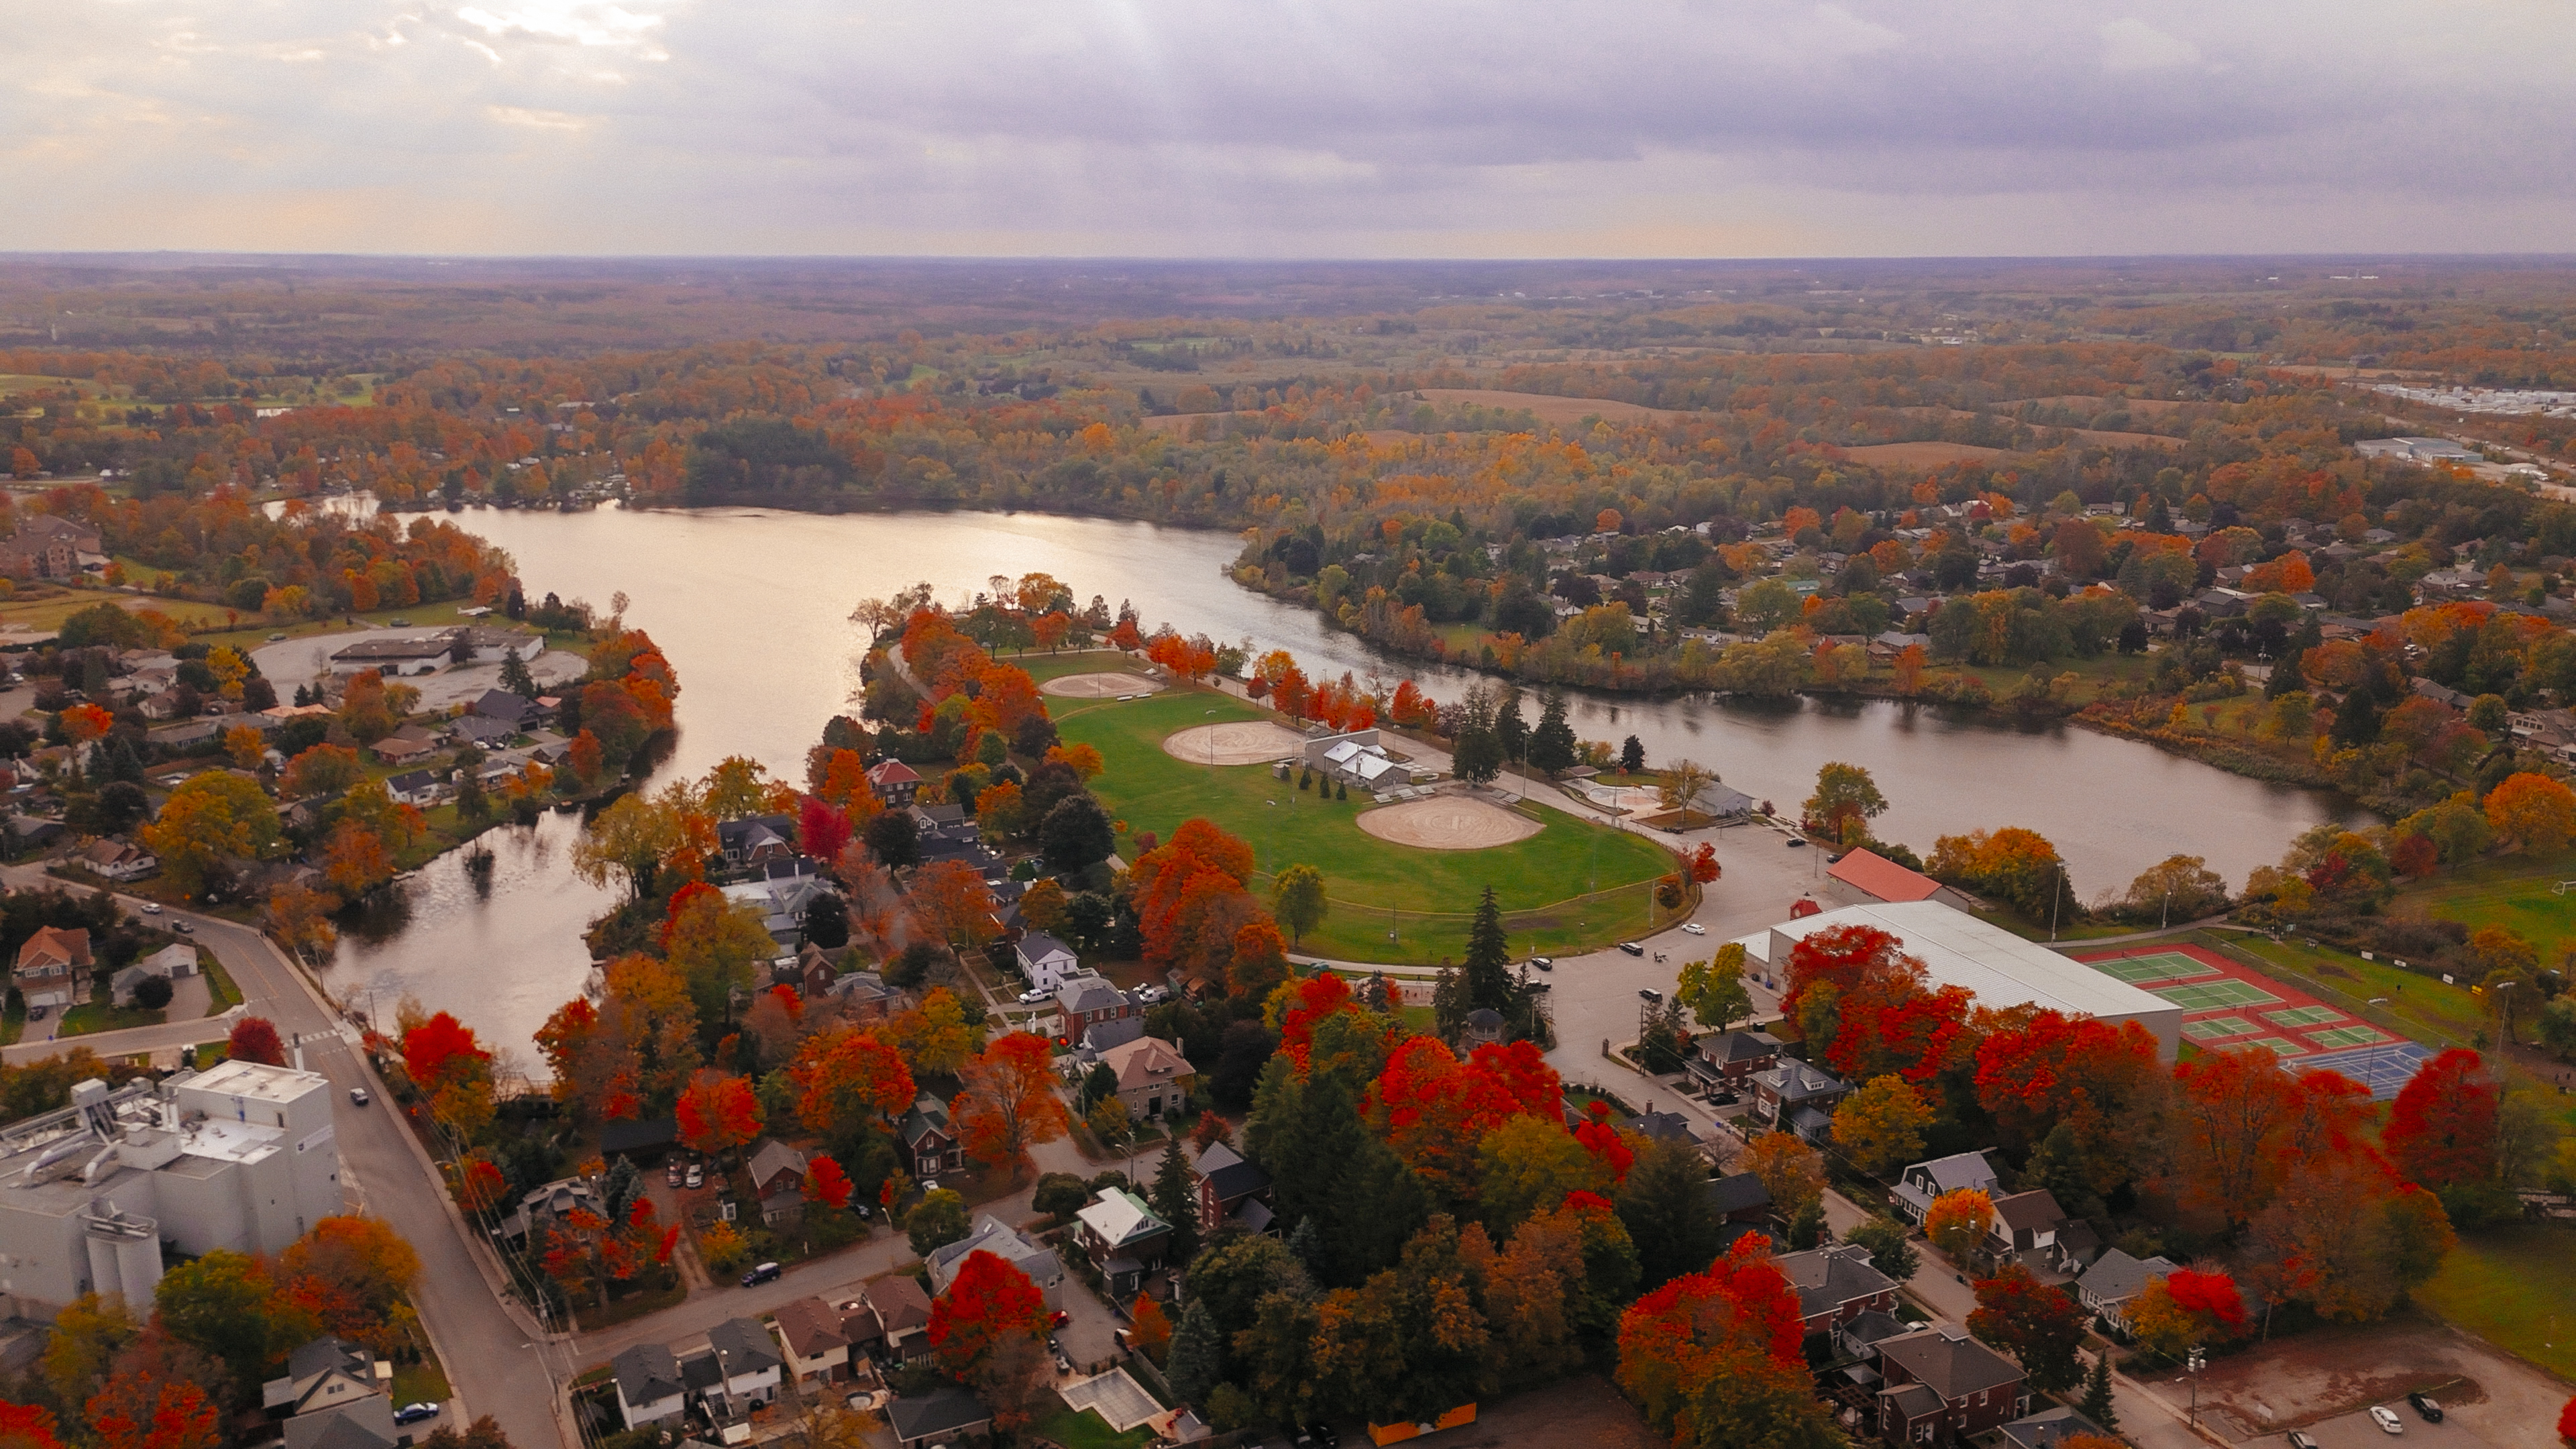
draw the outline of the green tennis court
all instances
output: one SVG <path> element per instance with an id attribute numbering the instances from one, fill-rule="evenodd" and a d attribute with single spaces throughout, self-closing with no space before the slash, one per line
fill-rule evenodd
<path id="1" fill-rule="evenodd" d="M 2132 985 L 2151 981 L 2178 980 L 2218 974 L 2219 968 L 2180 952 L 2160 952 L 2149 954 L 2088 962 L 2093 969 Z"/>
<path id="2" fill-rule="evenodd" d="M 2153 994 L 2190 1012 L 2230 1007 L 2280 1005 L 2283 999 L 2240 980 L 2229 978 L 2218 981 L 2155 989 Z"/>
<path id="3" fill-rule="evenodd" d="M 2307 1050 L 2295 1042 L 2280 1037 L 2265 1037 L 2241 1045 L 2269 1049 L 2278 1056 L 2291 1056 L 2303 1054 Z"/>
<path id="4" fill-rule="evenodd" d="M 2266 1013 L 2266 1020 L 2276 1026 L 2294 1028 L 2313 1026 L 2340 1020 L 2343 1014 L 2332 1007 L 2312 1005 L 2278 1012 Z"/>
<path id="5" fill-rule="evenodd" d="M 2371 1027 L 2355 1025 L 2312 1034 L 2311 1040 L 2320 1048 L 2336 1048 L 2356 1046 L 2379 1042 L 2385 1039 L 2382 1033 Z"/>
<path id="6" fill-rule="evenodd" d="M 2198 1040 L 2215 1040 L 2251 1034 L 2262 1029 L 2241 1017 L 2228 1016 L 2185 1023 L 2182 1029 L 2184 1034 Z"/>

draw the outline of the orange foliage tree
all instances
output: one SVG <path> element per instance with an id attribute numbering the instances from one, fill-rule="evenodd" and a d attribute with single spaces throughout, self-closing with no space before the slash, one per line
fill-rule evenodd
<path id="1" fill-rule="evenodd" d="M 950 1108 L 962 1131 L 968 1153 L 989 1164 L 1018 1164 L 1032 1145 L 1057 1139 L 1070 1129 L 1065 1105 L 1057 1095 L 1050 1051 L 1044 1038 L 1024 1031 L 998 1037 L 960 1071 L 962 1089 Z"/>
<path id="2" fill-rule="evenodd" d="M 743 1145 L 757 1137 L 762 1127 L 762 1112 L 751 1084 L 739 1075 L 703 1068 L 695 1074 L 675 1105 L 677 1133 L 684 1144 L 700 1152 L 716 1152 Z"/>

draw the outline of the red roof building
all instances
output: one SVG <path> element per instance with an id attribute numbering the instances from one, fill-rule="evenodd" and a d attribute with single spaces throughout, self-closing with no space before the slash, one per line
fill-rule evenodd
<path id="1" fill-rule="evenodd" d="M 1968 896 L 1927 876 L 1863 848 L 1854 848 L 1827 870 L 1827 893 L 1844 904 L 1888 903 L 1936 900 L 1961 911 L 1972 910 L 1976 904 Z"/>

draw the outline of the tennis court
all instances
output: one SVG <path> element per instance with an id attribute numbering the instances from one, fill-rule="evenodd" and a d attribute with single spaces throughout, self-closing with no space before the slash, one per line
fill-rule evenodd
<path id="1" fill-rule="evenodd" d="M 2272 1051 L 2276 1056 L 2287 1057 L 2302 1054 L 2308 1049 L 2295 1041 L 2278 1037 L 2265 1037 L 2249 1042 L 2234 1044 L 2243 1047 L 2258 1047 Z"/>
<path id="2" fill-rule="evenodd" d="M 2312 1005 L 2282 1011 L 2266 1013 L 2264 1018 L 2275 1026 L 2293 1028 L 2313 1026 L 2340 1020 L 2344 1014 L 2333 1008 L 2321 1005 Z"/>
<path id="3" fill-rule="evenodd" d="M 2311 1039 L 2317 1046 L 2325 1048 L 2342 1048 L 2384 1041 L 2385 1034 L 2371 1027 L 2362 1025 L 2349 1025 L 2311 1034 Z"/>
<path id="4" fill-rule="evenodd" d="M 2132 985 L 2155 981 L 2180 980 L 2219 974 L 2219 968 L 2178 951 L 2162 951 L 2138 955 L 2090 961 L 2086 963 L 2096 970 Z"/>
<path id="5" fill-rule="evenodd" d="M 2212 982 L 2156 989 L 2153 994 L 2189 1012 L 2231 1007 L 2275 1005 L 2282 1004 L 2282 998 L 2243 981 L 2231 978 Z"/>
<path id="6" fill-rule="evenodd" d="M 2312 1057 L 2298 1064 L 2302 1068 L 2320 1068 L 2335 1071 L 2365 1086 L 2375 1100 L 2393 1100 L 2431 1054 L 2425 1047 L 2410 1041 L 2388 1041 L 2369 1047 Z"/>
<path id="7" fill-rule="evenodd" d="M 2185 1035 L 2201 1041 L 2217 1040 L 2255 1033 L 2262 1029 L 2241 1017 L 2227 1016 L 2187 1022 L 2182 1029 Z"/>

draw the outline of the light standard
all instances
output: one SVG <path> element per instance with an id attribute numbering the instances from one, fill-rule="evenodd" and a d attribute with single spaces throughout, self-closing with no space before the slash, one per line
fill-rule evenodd
<path id="1" fill-rule="evenodd" d="M 2520 983 L 2512 979 L 2493 984 L 2499 1019 L 2498 1039 L 2500 1049 L 2509 1053 L 2512 1043 L 2508 1000 L 2506 993 Z"/>
<path id="2" fill-rule="evenodd" d="M 1212 777 L 1216 753 L 1216 738 L 1212 723 L 1202 727 L 1207 731 L 1209 766 L 1209 772 Z M 1216 709 L 1203 710 L 1203 718 L 1211 721 Z"/>
<path id="3" fill-rule="evenodd" d="M 2191 1377 L 2192 1389 L 2192 1399 L 2190 1415 L 2190 1425 L 2197 1432 L 2197 1398 L 2198 1378 L 2205 1365 L 2205 1357 L 2200 1348 L 2194 1347 L 2189 1352 L 2187 1363 L 2187 1370 Z"/>

